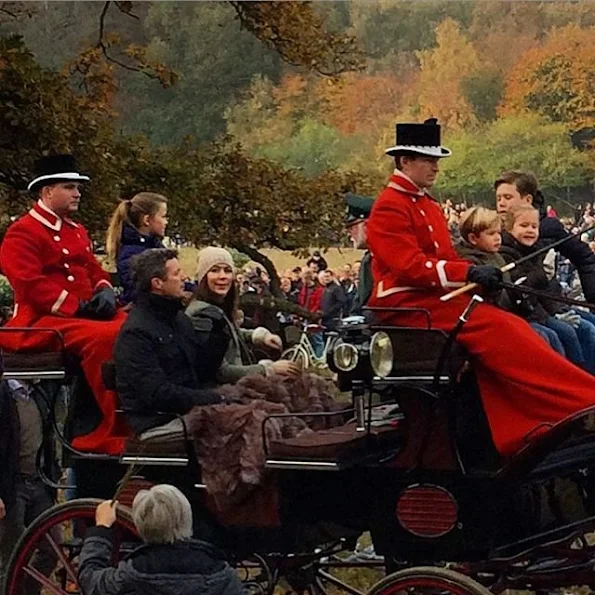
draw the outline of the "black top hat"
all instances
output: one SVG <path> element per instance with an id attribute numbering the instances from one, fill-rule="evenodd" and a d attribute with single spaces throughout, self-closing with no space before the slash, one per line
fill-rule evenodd
<path id="1" fill-rule="evenodd" d="M 440 158 L 451 156 L 451 150 L 441 146 L 441 128 L 438 124 L 436 118 L 431 118 L 426 120 L 423 124 L 413 123 L 400 123 L 396 125 L 396 145 L 385 150 L 385 154 L 393 156 L 402 152 L 417 153 L 423 155 Z"/>
<path id="2" fill-rule="evenodd" d="M 89 181 L 89 177 L 78 173 L 75 160 L 73 156 L 68 154 L 60 154 L 42 157 L 37 162 L 35 166 L 35 178 L 28 184 L 28 190 L 34 192 L 44 186 L 66 181 Z"/>
<path id="3" fill-rule="evenodd" d="M 349 226 L 363 220 L 366 220 L 370 215 L 374 200 L 373 198 L 361 196 L 351 193 L 346 193 L 344 199 L 345 199 L 347 215 L 346 220 L 346 226 Z"/>

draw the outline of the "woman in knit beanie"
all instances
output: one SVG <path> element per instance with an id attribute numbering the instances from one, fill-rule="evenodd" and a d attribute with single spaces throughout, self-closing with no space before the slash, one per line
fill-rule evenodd
<path id="1" fill-rule="evenodd" d="M 298 375 L 299 369 L 295 363 L 284 360 L 275 361 L 265 360 L 253 365 L 244 365 L 242 358 L 242 342 L 245 341 L 254 345 L 280 350 L 282 346 L 281 338 L 261 326 L 253 330 L 241 329 L 235 323 L 239 319 L 238 292 L 235 276 L 236 272 L 231 254 L 223 248 L 209 246 L 199 252 L 197 263 L 197 287 L 194 298 L 185 312 L 191 319 L 196 329 L 204 332 L 206 318 L 213 319 L 213 315 L 223 316 L 226 324 L 223 331 L 219 330 L 220 325 L 212 324 L 212 332 L 226 332 L 229 340 L 229 346 L 218 374 L 218 380 L 222 383 L 233 383 L 248 375 L 264 375 L 279 374 L 289 376 Z"/>

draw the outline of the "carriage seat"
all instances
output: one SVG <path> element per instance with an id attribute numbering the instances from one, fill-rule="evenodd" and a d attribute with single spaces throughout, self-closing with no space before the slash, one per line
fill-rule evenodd
<path id="1" fill-rule="evenodd" d="M 410 380 L 431 381 L 436 373 L 437 367 L 443 354 L 448 341 L 448 333 L 438 329 L 386 326 L 372 326 L 372 331 L 381 330 L 387 333 L 391 339 L 393 350 L 393 368 L 388 379 L 393 380 L 405 379 Z M 455 343 L 448 354 L 440 376 L 441 381 L 446 381 L 450 378 L 457 378 L 468 359 L 468 355 L 460 344 Z"/>
<path id="2" fill-rule="evenodd" d="M 155 458 L 155 464 L 163 462 L 161 459 L 170 458 L 169 464 L 186 464 L 188 461 L 188 448 L 181 449 L 180 444 L 173 443 L 169 444 L 161 442 L 156 444 L 149 441 L 140 441 L 136 436 L 132 436 L 127 440 L 125 450 L 124 459 L 132 457 L 140 457 Z M 116 391 L 116 369 L 114 361 L 107 361 L 102 366 L 102 380 L 106 388 L 110 390 Z M 116 412 L 121 415 L 125 413 L 123 409 L 120 409 Z M 152 464 L 146 462 L 145 460 L 145 464 Z"/>
<path id="3" fill-rule="evenodd" d="M 52 352 L 31 353 L 23 352 L 3 352 L 2 356 L 4 367 L 4 372 L 3 377 L 6 379 L 29 380 L 58 380 L 63 379 L 76 368 L 76 363 L 75 358 L 70 358 L 64 351 Z"/>
<path id="4" fill-rule="evenodd" d="M 372 426 L 369 432 L 357 430 L 355 422 L 350 423 L 326 430 L 304 433 L 292 438 L 282 438 L 268 441 L 267 468 L 277 468 L 316 467 L 316 463 L 325 463 L 330 464 L 329 468 L 340 468 L 355 464 L 362 459 L 380 452 L 385 456 L 390 452 L 398 450 L 402 444 L 403 433 L 399 424 L 376 427 Z"/>

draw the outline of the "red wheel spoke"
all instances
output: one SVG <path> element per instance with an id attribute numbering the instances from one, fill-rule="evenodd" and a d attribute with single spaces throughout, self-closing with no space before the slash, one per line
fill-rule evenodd
<path id="1" fill-rule="evenodd" d="M 79 543 L 83 540 L 87 528 L 92 525 L 99 500 L 89 499 L 61 504 L 40 515 L 28 529 L 17 549 L 7 573 L 5 595 L 21 595 L 27 588 L 27 583 L 34 583 L 46 595 L 70 595 L 75 592 L 82 595 L 82 589 L 77 575 Z M 125 542 L 129 541 L 135 543 L 139 540 L 129 510 L 123 507 L 118 513 L 116 550 Z M 43 573 L 48 571 L 36 568 L 37 564 L 34 559 L 42 550 L 54 558 L 58 570 L 47 576 Z M 116 561 L 120 557 L 117 550 L 115 554 Z M 72 526 L 73 536 L 69 535 Z"/>
<path id="2" fill-rule="evenodd" d="M 49 532 L 45 534 L 45 538 L 48 542 L 57 556 L 59 560 L 62 564 L 67 574 L 72 581 L 76 584 L 76 585 L 80 592 L 82 590 L 78 581 L 78 578 L 71 565 L 60 546 L 56 543 L 51 534 Z"/>
<path id="3" fill-rule="evenodd" d="M 22 570 L 27 574 L 33 578 L 38 582 L 53 595 L 67 595 L 65 591 L 55 585 L 52 580 L 44 575 L 40 571 L 28 565 Z"/>

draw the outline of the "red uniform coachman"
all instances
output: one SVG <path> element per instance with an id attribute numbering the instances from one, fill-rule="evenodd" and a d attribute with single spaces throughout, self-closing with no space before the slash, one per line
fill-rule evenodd
<path id="1" fill-rule="evenodd" d="M 1 247 L 0 258 L 1 269 L 14 289 L 15 299 L 14 316 L 5 327 L 54 328 L 63 334 L 66 350 L 80 357 L 83 370 L 102 413 L 102 422 L 88 434 L 74 439 L 74 446 L 82 450 L 115 454 L 122 451 L 127 428 L 118 426 L 116 418 L 116 395 L 104 387 L 101 374 L 102 364 L 112 358 L 113 344 L 126 314 L 116 311 L 116 301 L 109 275 L 95 259 L 90 239 L 84 227 L 70 218 L 69 214 L 77 210 L 80 197 L 79 184 L 89 178 L 76 172 L 76 166 L 71 156 L 61 155 L 43 158 L 38 165 L 38 175 L 29 185 L 29 189 L 38 195 L 39 200 L 29 212 L 9 227 Z M 6 350 L 50 350 L 56 343 L 48 334 L 26 333 L 8 333 L 0 335 L 1 347 Z"/>
<path id="2" fill-rule="evenodd" d="M 439 159 L 451 154 L 440 142 L 440 128 L 433 119 L 423 124 L 397 124 L 397 144 L 386 152 L 395 157 L 397 167 L 387 186 L 375 202 L 368 224 L 368 242 L 371 253 L 375 285 L 369 306 L 423 308 L 430 310 L 433 327 L 451 331 L 469 301 L 470 295 L 464 295 L 447 302 L 440 301 L 441 296 L 468 281 L 476 282 L 488 288 L 499 283 L 499 271 L 490 267 L 477 267 L 459 258 L 453 248 L 441 207 L 427 192 L 437 176 Z M 595 404 L 595 380 L 552 350 L 524 320 L 491 305 L 481 304 L 474 309 L 457 340 L 472 354 L 484 407 L 495 444 L 502 455 L 509 455 L 516 451 L 541 429 Z M 422 320 L 413 315 L 407 324 L 425 324 Z"/>

